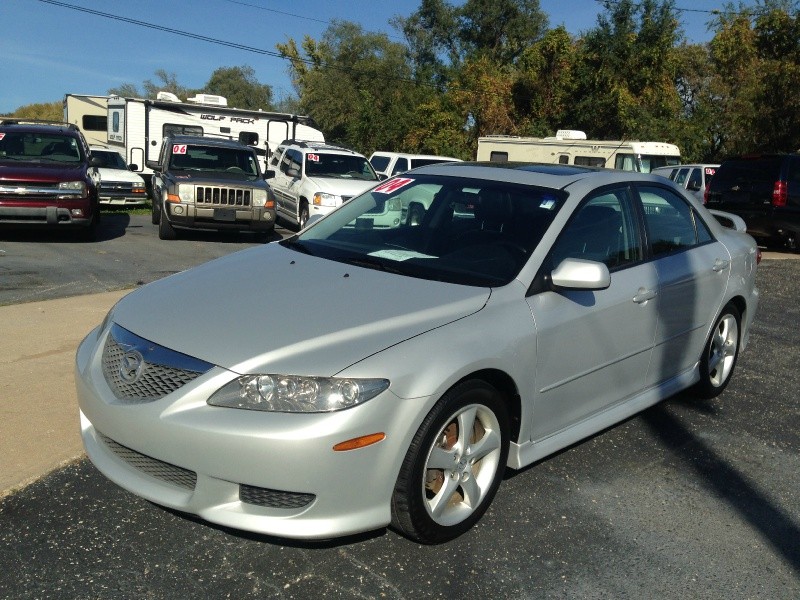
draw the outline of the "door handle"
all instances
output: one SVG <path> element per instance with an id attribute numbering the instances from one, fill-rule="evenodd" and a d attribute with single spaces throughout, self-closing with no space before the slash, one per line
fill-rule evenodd
<path id="1" fill-rule="evenodd" d="M 656 297 L 657 293 L 656 291 L 651 289 L 647 289 L 643 287 L 640 287 L 637 292 L 637 294 L 633 297 L 633 301 L 638 304 L 643 304 L 652 299 Z"/>
<path id="2" fill-rule="evenodd" d="M 728 268 L 730 261 L 724 260 L 717 258 L 714 263 L 712 268 L 714 272 L 719 272 L 724 270 Z"/>

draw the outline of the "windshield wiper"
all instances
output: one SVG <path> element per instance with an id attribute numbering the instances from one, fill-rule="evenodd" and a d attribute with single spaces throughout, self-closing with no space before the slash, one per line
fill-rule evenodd
<path id="1" fill-rule="evenodd" d="M 388 264 L 384 261 L 379 259 L 368 257 L 348 258 L 340 257 L 336 259 L 355 266 L 373 269 L 395 274 L 406 275 L 407 273 L 403 270 Z"/>
<path id="2" fill-rule="evenodd" d="M 296 239 L 291 238 L 289 239 L 283 240 L 279 243 L 283 246 L 314 257 L 314 253 L 303 243 Z"/>

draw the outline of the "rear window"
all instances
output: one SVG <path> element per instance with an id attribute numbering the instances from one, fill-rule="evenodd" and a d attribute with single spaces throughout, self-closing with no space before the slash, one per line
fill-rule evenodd
<path id="1" fill-rule="evenodd" d="M 726 161 L 719 167 L 714 175 L 714 181 L 715 185 L 721 185 L 727 182 L 744 181 L 755 182 L 774 183 L 780 176 L 781 164 L 783 159 L 780 157 L 767 157 L 756 159 L 735 159 Z"/>

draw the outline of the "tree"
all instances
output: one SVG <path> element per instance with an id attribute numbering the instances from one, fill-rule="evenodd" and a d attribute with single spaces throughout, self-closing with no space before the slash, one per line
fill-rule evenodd
<path id="1" fill-rule="evenodd" d="M 239 67 L 220 67 L 213 72 L 204 89 L 207 93 L 220 95 L 226 97 L 228 101 L 228 105 L 243 109 L 258 110 L 272 110 L 272 91 L 271 86 L 257 82 L 254 69 L 248 66 Z"/>
<path id="2" fill-rule="evenodd" d="M 577 75 L 577 100 L 572 115 L 573 122 L 581 128 L 591 132 L 593 137 L 610 139 L 641 138 L 670 140 L 672 127 L 679 115 L 680 105 L 675 86 L 675 55 L 673 49 L 679 37 L 679 24 L 674 15 L 673 0 L 621 0 L 606 3 L 606 13 L 598 16 L 598 26 L 588 32 L 580 42 Z"/>
<path id="3" fill-rule="evenodd" d="M 317 41 L 309 37 L 304 38 L 301 51 L 293 39 L 277 46 L 278 50 L 290 60 L 293 83 L 298 93 L 301 111 L 311 115 L 325 133 L 328 139 L 357 149 L 366 154 L 378 149 L 403 149 L 404 139 L 417 104 L 433 89 L 415 84 L 403 45 L 391 42 L 385 34 L 365 33 L 359 25 L 346 22 L 334 22 L 325 32 L 321 40 Z"/>
<path id="4" fill-rule="evenodd" d="M 15 118 L 59 121 L 63 121 L 63 103 L 60 101 L 45 103 L 37 103 L 26 105 L 19 107 L 9 116 Z"/>
<path id="5" fill-rule="evenodd" d="M 184 99 L 196 93 L 197 90 L 185 87 L 178 82 L 176 74 L 159 68 L 155 73 L 157 80 L 156 82 L 149 79 L 144 81 L 142 85 L 143 91 L 141 95 L 137 86 L 131 83 L 125 83 L 118 87 L 109 89 L 107 94 L 127 97 L 141 97 L 151 99 L 155 99 L 159 91 L 164 91 L 172 93 L 182 99 Z"/>

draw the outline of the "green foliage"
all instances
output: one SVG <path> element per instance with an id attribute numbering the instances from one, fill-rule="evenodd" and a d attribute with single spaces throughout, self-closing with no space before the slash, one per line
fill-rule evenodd
<path id="1" fill-rule="evenodd" d="M 37 103 L 23 106 L 16 109 L 9 117 L 28 119 L 46 120 L 59 121 L 63 121 L 63 105 L 62 101 L 56 101 L 47 103 Z"/>
<path id="2" fill-rule="evenodd" d="M 229 105 L 237 108 L 255 110 L 272 110 L 272 90 L 270 86 L 258 82 L 253 68 L 248 66 L 239 67 L 222 67 L 215 70 L 204 88 L 205 92 L 226 97 Z"/>

